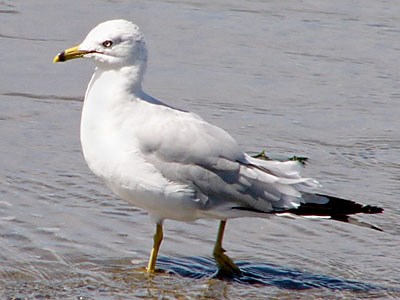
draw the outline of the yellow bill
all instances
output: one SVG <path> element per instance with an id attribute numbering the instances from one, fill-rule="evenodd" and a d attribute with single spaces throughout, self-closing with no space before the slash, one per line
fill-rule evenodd
<path id="1" fill-rule="evenodd" d="M 69 60 L 83 57 L 84 55 L 88 53 L 88 51 L 79 50 L 79 45 L 68 49 L 56 55 L 54 59 L 53 58 L 53 63 L 62 62 Z"/>

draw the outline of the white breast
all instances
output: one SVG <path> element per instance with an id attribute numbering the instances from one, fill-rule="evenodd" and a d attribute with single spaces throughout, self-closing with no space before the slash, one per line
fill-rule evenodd
<path id="1" fill-rule="evenodd" d="M 164 219 L 191 220 L 197 219 L 197 210 L 200 204 L 194 198 L 194 191 L 189 187 L 176 182 L 172 182 L 163 177 L 157 168 L 144 159 L 137 141 L 135 128 L 140 127 L 148 116 L 148 108 L 152 104 L 132 98 L 122 97 L 127 94 L 121 89 L 121 85 L 116 89 L 110 88 L 110 82 L 115 82 L 114 74 L 108 74 L 104 72 L 96 72 L 93 76 L 86 93 L 81 122 L 81 140 L 84 157 L 90 169 L 106 183 L 118 196 L 132 204 L 147 211 L 156 221 Z M 103 89 L 104 82 L 107 82 L 107 90 Z M 177 212 L 177 207 L 182 209 Z"/>

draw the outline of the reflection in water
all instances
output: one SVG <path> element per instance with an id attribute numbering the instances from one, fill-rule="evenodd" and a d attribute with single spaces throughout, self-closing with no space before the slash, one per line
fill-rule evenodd
<path id="1" fill-rule="evenodd" d="M 14 270 L 9 272 L 7 278 L 8 286 L 7 293 L 0 295 L 9 299 L 25 299 L 28 295 L 40 299 L 59 299 L 73 295 L 79 299 L 109 299 L 110 295 L 114 297 L 125 296 L 150 298 L 154 297 L 167 296 L 178 299 L 190 297 L 206 299 L 219 299 L 229 297 L 229 289 L 234 286 L 238 290 L 245 289 L 247 297 L 253 293 L 259 298 L 265 297 L 270 293 L 283 299 L 293 299 L 294 295 L 303 295 L 311 290 L 321 295 L 334 291 L 336 295 L 350 295 L 359 297 L 364 299 L 391 295 L 398 296 L 400 291 L 386 290 L 377 286 L 360 282 L 307 272 L 271 264 L 258 264 L 242 261 L 237 263 L 243 273 L 242 277 L 231 280 L 215 279 L 217 271 L 214 261 L 210 258 L 197 257 L 175 258 L 161 256 L 158 261 L 159 271 L 154 275 L 148 275 L 143 266 L 145 262 L 134 264 L 127 259 L 117 259 L 63 258 L 63 264 L 49 265 L 36 263 L 31 265 L 26 264 L 20 268 L 14 265 Z M 261 289 L 264 285 L 268 289 Z M 31 277 L 25 274 L 30 273 Z"/>
<path id="2" fill-rule="evenodd" d="M 236 263 L 240 268 L 243 276 L 233 279 L 234 282 L 243 284 L 260 285 L 275 286 L 282 289 L 297 290 L 316 288 L 325 288 L 335 290 L 347 290 L 355 292 L 365 292 L 379 289 L 379 287 L 359 282 L 332 277 L 326 275 L 314 274 L 307 272 L 275 265 L 262 263 L 256 264 L 249 262 L 241 261 Z M 204 278 L 202 277 L 214 278 L 217 273 L 215 263 L 212 259 L 197 257 L 178 258 L 159 257 L 158 266 L 167 273 L 171 273 L 185 277 L 196 278 Z"/>

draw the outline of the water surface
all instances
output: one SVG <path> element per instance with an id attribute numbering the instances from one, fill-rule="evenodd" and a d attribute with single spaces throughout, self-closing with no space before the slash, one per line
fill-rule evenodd
<path id="1" fill-rule="evenodd" d="M 0 27 L 2 79 L 0 86 L 0 296 L 6 299 L 116 299 L 139 298 L 222 299 L 254 298 L 305 299 L 399 299 L 400 263 L 399 189 L 400 167 L 399 99 L 400 8 L 383 1 L 304 1 L 300 2 L 246 1 L 88 1 L 81 2 L 47 1 L 0 1 Z M 79 126 L 83 95 L 94 65 L 84 60 L 55 65 L 50 62 L 57 52 L 80 42 L 96 23 L 113 18 L 126 18 L 139 24 L 146 35 L 150 53 L 150 60 L 144 87 L 148 92 L 174 106 L 194 111 L 209 121 L 229 131 L 246 151 L 254 153 L 266 148 L 268 153 L 281 157 L 298 155 L 310 157 L 304 174 L 317 178 L 323 185 L 325 192 L 384 207 L 384 215 L 362 217 L 385 229 L 384 233 L 328 221 L 273 219 L 241 219 L 228 222 L 224 245 L 230 255 L 243 269 L 244 277 L 233 281 L 217 280 L 211 254 L 218 222 L 200 221 L 193 224 L 165 221 L 165 237 L 158 266 L 164 271 L 151 279 L 143 272 L 151 246 L 154 227 L 145 214 L 113 196 L 88 170 L 80 151 Z"/>

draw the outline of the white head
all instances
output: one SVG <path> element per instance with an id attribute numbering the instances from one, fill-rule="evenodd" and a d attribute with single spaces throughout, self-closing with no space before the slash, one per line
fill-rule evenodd
<path id="1" fill-rule="evenodd" d="M 144 70 L 147 60 L 147 51 L 144 36 L 137 25 L 125 20 L 111 20 L 100 24 L 91 30 L 83 42 L 78 46 L 66 50 L 60 53 L 54 58 L 54 62 L 60 62 L 80 57 L 89 58 L 95 60 L 98 67 L 104 69 L 113 69 L 128 66 L 141 66 Z"/>

